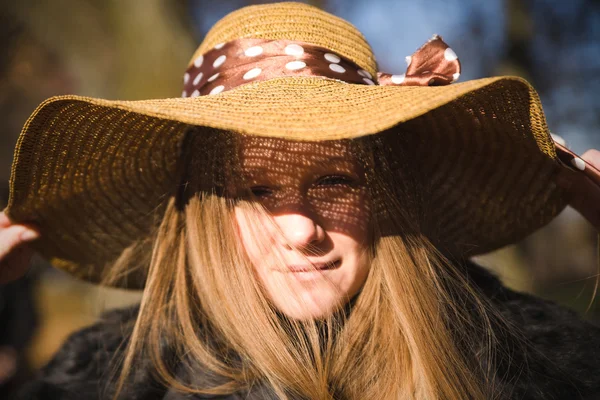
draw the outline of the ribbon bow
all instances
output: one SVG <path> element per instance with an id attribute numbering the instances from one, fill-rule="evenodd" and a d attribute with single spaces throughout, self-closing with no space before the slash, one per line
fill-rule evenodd
<path id="1" fill-rule="evenodd" d="M 447 85 L 459 79 L 461 66 L 456 54 L 442 39 L 439 35 L 434 35 L 431 39 L 420 48 L 411 56 L 406 56 L 407 70 L 405 74 L 395 75 L 379 72 L 378 79 L 380 85 L 426 86 Z"/>

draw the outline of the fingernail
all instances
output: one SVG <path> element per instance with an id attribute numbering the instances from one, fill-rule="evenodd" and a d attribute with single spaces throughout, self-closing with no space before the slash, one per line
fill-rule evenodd
<path id="1" fill-rule="evenodd" d="M 26 241 L 30 241 L 39 238 L 39 236 L 40 236 L 38 232 L 31 230 L 25 230 L 20 236 L 21 240 Z"/>

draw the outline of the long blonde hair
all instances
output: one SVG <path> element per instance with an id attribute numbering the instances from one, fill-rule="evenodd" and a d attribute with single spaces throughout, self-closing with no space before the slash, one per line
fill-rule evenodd
<path id="1" fill-rule="evenodd" d="M 483 399 L 498 398 L 501 394 L 494 375 L 495 331 L 497 316 L 460 269 L 460 264 L 443 255 L 425 234 L 421 216 L 426 212 L 426 194 L 419 185 L 419 177 L 409 173 L 410 155 L 390 154 L 383 135 L 353 141 L 356 154 L 366 165 L 368 187 L 373 201 L 373 221 L 372 266 L 366 282 L 359 295 L 340 310 L 322 321 L 296 321 L 281 315 L 267 299 L 239 242 L 232 213 L 233 207 L 242 203 L 258 213 L 267 213 L 258 204 L 230 196 L 231 177 L 237 175 L 236 134 L 201 128 L 190 130 L 183 144 L 181 183 L 167 205 L 163 220 L 153 236 L 153 248 L 140 310 L 122 363 L 116 399 L 130 376 L 138 357 L 150 358 L 156 374 L 164 384 L 181 391 L 220 395 L 249 389 L 256 384 L 265 384 L 281 399 Z M 178 379 L 172 365 L 163 357 L 166 345 L 175 356 L 176 362 L 205 377 L 200 385 Z M 109 272 L 107 280 L 122 273 L 119 267 Z"/>

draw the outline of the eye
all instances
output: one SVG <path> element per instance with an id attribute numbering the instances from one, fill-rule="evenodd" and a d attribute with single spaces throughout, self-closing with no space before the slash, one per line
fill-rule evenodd
<path id="1" fill-rule="evenodd" d="M 272 191 L 269 187 L 265 186 L 255 186 L 250 188 L 250 190 L 256 198 L 257 197 L 265 197 L 271 194 L 273 192 Z"/>
<path id="2" fill-rule="evenodd" d="M 327 175 L 329 176 L 324 176 L 318 179 L 317 185 L 324 186 L 331 186 L 352 185 L 355 180 L 350 177 L 342 175 Z"/>

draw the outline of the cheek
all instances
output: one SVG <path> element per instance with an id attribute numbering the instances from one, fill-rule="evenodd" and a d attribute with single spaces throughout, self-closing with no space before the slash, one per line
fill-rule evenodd
<path id="1" fill-rule="evenodd" d="M 362 193 L 356 212 L 356 219 L 357 223 L 354 227 L 352 234 L 361 247 L 368 246 L 372 239 L 372 235 L 371 204 L 366 193 Z"/>
<path id="2" fill-rule="evenodd" d="M 360 242 L 356 236 L 352 237 L 342 234 L 338 234 L 336 239 L 332 234 L 336 249 L 342 256 L 343 263 L 338 276 L 341 290 L 347 293 L 356 291 L 362 286 L 366 279 L 370 270 L 371 262 L 369 243 L 366 239 L 366 232 L 363 233 L 365 237 Z"/>
<path id="3" fill-rule="evenodd" d="M 341 199 L 337 202 L 322 202 L 319 206 L 319 213 L 322 219 L 324 229 L 332 234 L 341 233 L 351 239 L 343 241 L 348 243 L 355 242 L 362 246 L 367 245 L 371 239 L 371 217 L 370 202 L 365 191 L 357 191 L 353 192 L 351 196 Z M 352 244 L 346 245 L 352 247 Z"/>
<path id="4" fill-rule="evenodd" d="M 262 262 L 265 258 L 265 254 L 269 252 L 269 247 L 272 247 L 273 239 L 272 225 L 270 221 L 262 221 L 263 217 L 257 215 L 251 210 L 244 209 L 240 207 L 236 207 L 234 212 L 238 237 L 245 253 L 255 268 L 261 266 Z M 257 224 L 261 228 L 257 229 Z"/>
<path id="5" fill-rule="evenodd" d="M 242 247 L 246 254 L 251 260 L 253 263 L 258 256 L 258 246 L 257 242 L 253 238 L 253 233 L 249 223 L 248 217 L 246 211 L 236 207 L 235 210 L 235 220 L 239 239 L 241 242 Z"/>

